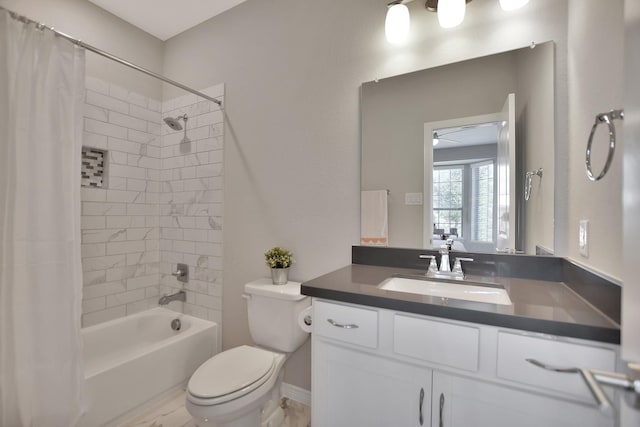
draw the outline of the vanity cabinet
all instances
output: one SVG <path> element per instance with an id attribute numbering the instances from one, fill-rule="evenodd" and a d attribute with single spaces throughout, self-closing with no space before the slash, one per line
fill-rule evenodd
<path id="1" fill-rule="evenodd" d="M 511 427 L 515 426 L 522 427 L 597 427 L 614 425 L 613 418 L 588 406 L 492 383 L 475 379 L 436 371 L 433 375 L 433 390 L 431 427 L 467 427 L 472 426 Z"/>
<path id="2" fill-rule="evenodd" d="M 548 365 L 585 367 L 614 371 L 619 359 L 617 346 L 607 344 L 532 333 L 509 329 L 324 300 L 315 298 L 313 302 L 312 366 L 312 419 L 314 427 L 367 426 L 431 426 L 436 427 L 499 426 L 615 426 L 614 416 L 599 411 L 580 375 L 547 371 L 527 361 L 531 358 Z"/>
<path id="3" fill-rule="evenodd" d="M 326 341 L 322 340 L 314 342 L 313 359 L 314 357 L 313 413 L 312 420 L 314 426 L 429 426 L 431 418 L 431 385 L 432 371 L 426 368 L 410 365 L 382 357 L 378 357 Z"/>
<path id="4" fill-rule="evenodd" d="M 421 366 L 402 362 L 378 355 L 376 350 L 379 346 L 378 311 L 374 309 L 315 301 L 313 317 L 323 321 L 314 322 L 312 367 L 313 383 L 312 421 L 314 426 L 424 426 L 430 424 L 432 370 Z"/>

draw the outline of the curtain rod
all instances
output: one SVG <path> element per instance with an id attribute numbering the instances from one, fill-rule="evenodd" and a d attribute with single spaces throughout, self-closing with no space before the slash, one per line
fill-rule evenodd
<path id="1" fill-rule="evenodd" d="M 0 6 L 0 10 L 6 10 L 12 18 L 24 23 L 35 24 L 38 29 L 46 29 L 51 31 L 78 46 L 102 56 L 143 73 L 160 80 L 215 103 L 222 107 L 222 102 L 219 100 L 161 75 L 132 63 L 95 47 L 46 25 L 19 14 Z"/>

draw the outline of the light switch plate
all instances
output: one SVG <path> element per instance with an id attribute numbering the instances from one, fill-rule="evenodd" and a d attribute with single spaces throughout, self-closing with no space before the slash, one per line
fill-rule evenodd
<path id="1" fill-rule="evenodd" d="M 589 220 L 580 220 L 579 225 L 579 251 L 582 256 L 588 257 L 589 253 L 588 251 L 589 247 L 588 234 L 588 228 Z"/>
<path id="2" fill-rule="evenodd" d="M 423 194 L 421 193 L 405 193 L 405 205 L 423 205 Z"/>

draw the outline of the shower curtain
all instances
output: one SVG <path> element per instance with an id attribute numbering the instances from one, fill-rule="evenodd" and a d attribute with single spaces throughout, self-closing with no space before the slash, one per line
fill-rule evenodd
<path id="1" fill-rule="evenodd" d="M 67 427 L 77 424 L 82 408 L 83 371 L 80 326 L 82 281 L 80 246 L 80 168 L 84 74 L 84 51 L 48 30 L 13 19 L 6 10 L 0 9 L 0 426 Z"/>

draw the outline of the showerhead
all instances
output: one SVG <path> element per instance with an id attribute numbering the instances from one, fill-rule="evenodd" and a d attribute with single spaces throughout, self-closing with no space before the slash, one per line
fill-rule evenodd
<path id="1" fill-rule="evenodd" d="M 183 129 L 183 127 L 180 123 L 179 120 L 180 116 L 178 119 L 171 117 L 166 117 L 165 116 L 164 121 L 172 130 L 178 131 Z"/>
<path id="2" fill-rule="evenodd" d="M 175 118 L 171 117 L 165 117 L 163 120 L 172 130 L 177 131 L 182 130 L 183 126 L 180 122 L 181 119 L 184 123 L 184 136 L 181 142 L 186 143 L 190 141 L 186 134 L 187 132 L 187 123 L 188 117 L 186 113 L 182 115 Z"/>

